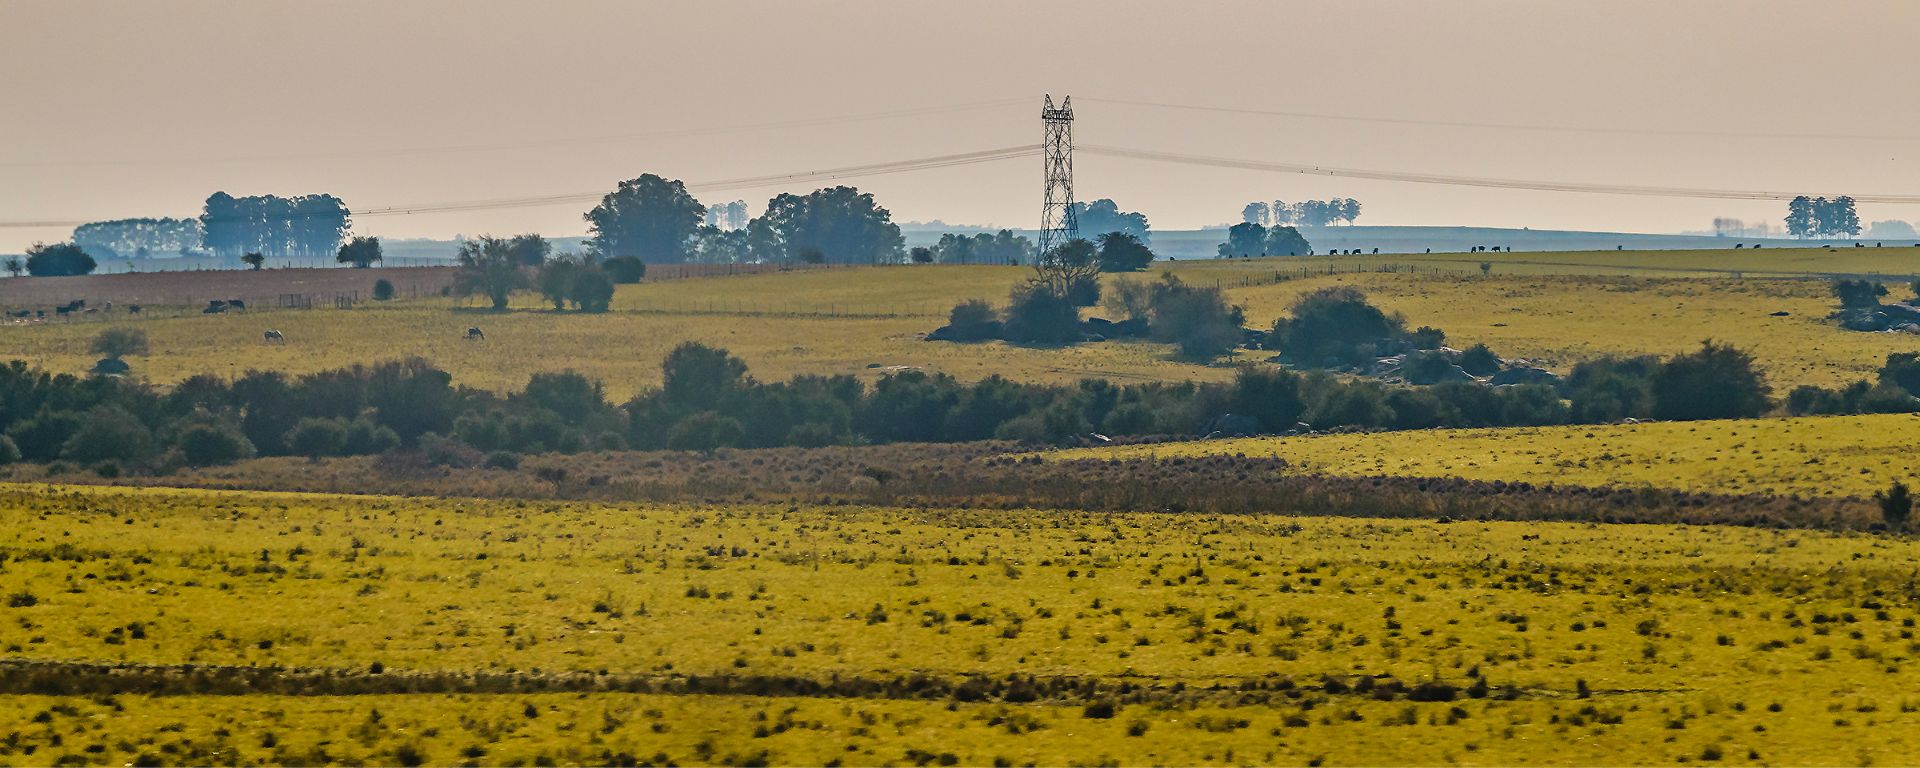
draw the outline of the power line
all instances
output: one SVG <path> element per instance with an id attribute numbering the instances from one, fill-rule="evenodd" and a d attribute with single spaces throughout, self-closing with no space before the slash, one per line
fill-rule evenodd
<path id="1" fill-rule="evenodd" d="M 1034 156 L 1040 153 L 1041 145 L 1033 144 L 954 154 L 790 173 L 686 183 L 687 189 L 708 192 L 737 190 L 852 177 L 867 177 L 978 164 Z M 350 215 L 357 217 L 416 215 L 452 212 L 536 207 L 597 202 L 606 192 L 596 191 L 537 196 L 383 206 L 351 210 Z M 0 221 L 0 228 L 75 227 L 100 219 L 78 220 Z M 296 215 L 275 218 L 279 220 L 304 218 Z"/>
<path id="2" fill-rule="evenodd" d="M 1829 140 L 1920 141 L 1920 134 L 1855 134 L 1719 131 L 1622 127 L 1600 127 L 1404 118 L 1212 106 L 1090 97 L 1082 97 L 1082 101 L 1128 106 L 1287 118 L 1420 126 L 1511 130 L 1537 132 L 1656 136 L 1671 137 Z"/>
<path id="3" fill-rule="evenodd" d="M 832 125 L 897 118 L 944 114 L 1005 107 L 1027 103 L 1027 99 L 1012 98 L 942 106 L 914 108 L 834 116 L 703 127 L 681 127 L 668 130 L 566 138 L 536 141 L 318 152 L 200 157 L 156 157 L 120 160 L 32 160 L 0 161 L 0 167 L 77 167 L 246 162 L 425 155 L 617 143 L 650 139 L 713 135 Z"/>
<path id="4" fill-rule="evenodd" d="M 1621 185 L 1505 179 L 1340 168 L 1308 164 L 1232 159 L 1093 145 L 1079 145 L 1078 150 L 1083 153 L 1102 156 L 1211 167 L 1441 185 L 1543 191 L 1686 198 L 1772 200 L 1787 200 L 1810 193 Z M 1884 194 L 1851 194 L 1856 202 L 1896 204 L 1920 204 L 1920 195 Z"/>

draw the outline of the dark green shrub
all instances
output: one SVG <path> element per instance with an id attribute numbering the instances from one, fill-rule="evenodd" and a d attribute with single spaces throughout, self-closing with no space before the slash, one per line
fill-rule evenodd
<path id="1" fill-rule="evenodd" d="M 376 301 L 388 301 L 394 298 L 395 293 L 395 289 L 393 285 L 389 280 L 383 278 L 376 280 L 372 290 L 372 298 Z"/>
<path id="2" fill-rule="evenodd" d="M 1884 520 L 1889 527 L 1899 531 L 1905 528 L 1914 503 L 1908 487 L 1903 482 L 1893 481 L 1886 491 L 1876 492 L 1875 499 L 1879 506 Z"/>
<path id="3" fill-rule="evenodd" d="M 0 466 L 16 463 L 22 459 L 21 452 L 11 438 L 5 435 L 0 435 Z"/>
<path id="4" fill-rule="evenodd" d="M 1473 345 L 1462 352 L 1457 363 L 1467 373 L 1477 376 L 1489 376 L 1499 372 L 1501 362 L 1497 355 L 1489 348 L 1484 343 Z"/>
<path id="5" fill-rule="evenodd" d="M 1408 341 L 1416 350 L 1436 350 L 1446 345 L 1446 334 L 1440 329 L 1429 326 L 1421 326 L 1409 334 Z"/>
<path id="6" fill-rule="evenodd" d="M 1268 346 L 1284 353 L 1298 366 L 1309 368 L 1362 364 L 1370 361 L 1378 350 L 1379 343 L 1399 335 L 1403 326 L 1401 318 L 1390 316 L 1369 304 L 1365 295 L 1357 289 L 1341 286 L 1318 289 L 1303 296 L 1292 305 L 1289 317 L 1278 319 L 1268 338 Z"/>
<path id="7" fill-rule="evenodd" d="M 520 464 L 519 455 L 508 451 L 495 451 L 486 455 L 484 462 L 484 466 L 491 469 L 512 470 L 517 470 Z"/>
<path id="8" fill-rule="evenodd" d="M 1830 287 L 1831 294 L 1839 299 L 1844 309 L 1859 309 L 1877 307 L 1880 303 L 1880 297 L 1887 295 L 1887 288 L 1877 281 L 1867 280 L 1842 279 L 1834 281 Z"/>
<path id="9" fill-rule="evenodd" d="M 724 447 L 730 447 L 738 444 L 743 434 L 743 428 L 738 420 L 710 411 L 703 411 L 681 419 L 669 432 L 667 443 L 669 449 L 708 452 Z"/>
<path id="10" fill-rule="evenodd" d="M 74 461 L 85 463 L 116 461 L 138 464 L 148 461 L 156 451 L 155 440 L 146 425 L 126 410 L 116 405 L 102 405 L 89 410 L 81 419 L 78 427 L 62 448 L 61 457 Z"/>
<path id="11" fill-rule="evenodd" d="M 637 257 L 631 256 L 619 256 L 602 260 L 599 264 L 615 284 L 633 284 L 641 282 L 644 278 L 646 271 L 646 264 Z"/>
<path id="12" fill-rule="evenodd" d="M 1012 291 L 1003 326 L 1003 337 L 1011 341 L 1040 344 L 1060 344 L 1078 340 L 1081 334 L 1078 311 L 1070 301 L 1041 286 L 1022 286 Z"/>
<path id="13" fill-rule="evenodd" d="M 293 453 L 313 459 L 341 454 L 346 447 L 347 431 L 345 426 L 339 419 L 302 418 L 287 435 L 286 444 Z"/>
<path id="14" fill-rule="evenodd" d="M 222 424 L 201 424 L 186 428 L 176 441 L 186 465 L 196 467 L 222 465 L 249 458 L 254 454 L 254 447 L 239 430 Z"/>
<path id="15" fill-rule="evenodd" d="M 1211 358 L 1233 351 L 1243 339 L 1244 314 L 1240 307 L 1228 304 L 1223 291 L 1217 287 L 1200 287 L 1188 285 L 1169 273 L 1153 286 L 1150 301 L 1150 336 L 1156 340 L 1176 344 L 1183 355 L 1192 358 Z"/>
<path id="16" fill-rule="evenodd" d="M 1665 420 L 1712 419 L 1752 417 L 1765 413 L 1771 405 L 1768 399 L 1769 387 L 1754 366 L 1750 355 L 1731 346 L 1705 341 L 1697 352 L 1671 357 L 1653 374 L 1650 384 L 1653 417 Z"/>
<path id="17" fill-rule="evenodd" d="M 996 317 L 996 312 L 985 300 L 973 299 L 957 305 L 950 311 L 947 340 L 964 342 L 987 340 L 999 335 L 1001 327 Z"/>

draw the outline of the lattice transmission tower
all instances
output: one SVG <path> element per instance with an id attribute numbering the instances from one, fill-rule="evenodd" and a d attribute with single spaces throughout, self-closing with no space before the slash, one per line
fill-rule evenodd
<path id="1" fill-rule="evenodd" d="M 1043 258 L 1053 248 L 1078 237 L 1077 217 L 1073 208 L 1073 145 L 1072 132 L 1073 114 L 1069 95 L 1057 108 L 1047 94 L 1042 113 L 1044 129 L 1043 153 L 1045 184 L 1043 211 L 1038 247 Z"/>

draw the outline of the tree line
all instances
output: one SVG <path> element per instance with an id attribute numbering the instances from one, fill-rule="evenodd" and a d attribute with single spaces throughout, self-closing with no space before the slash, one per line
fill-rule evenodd
<path id="1" fill-rule="evenodd" d="M 246 253 L 258 253 L 270 258 L 322 258 L 336 254 L 351 225 L 351 215 L 342 200 L 330 194 L 305 195 L 288 198 L 270 195 L 236 197 L 217 191 L 206 200 L 200 219 L 204 248 L 219 257 L 237 260 Z"/>
<path id="2" fill-rule="evenodd" d="M 1855 207 L 1855 201 L 1849 196 L 1842 196 L 1831 199 L 1824 197 L 1810 198 L 1802 194 L 1789 201 L 1785 225 L 1789 235 L 1799 238 L 1839 236 L 1856 237 L 1861 231 L 1861 223 Z"/>
<path id="3" fill-rule="evenodd" d="M 72 236 L 72 243 L 95 258 L 145 258 L 157 254 L 185 256 L 202 247 L 203 236 L 201 222 L 196 219 L 174 218 L 133 218 L 83 224 L 75 229 Z"/>
<path id="4" fill-rule="evenodd" d="M 805 376 L 763 383 L 726 350 L 687 342 L 663 359 L 661 385 L 618 405 L 608 401 L 601 383 L 574 372 L 534 374 L 522 390 L 503 395 L 453 386 L 451 375 L 417 359 L 343 368 L 295 378 L 277 371 L 250 371 L 236 378 L 200 374 L 163 391 L 136 380 L 51 374 L 18 360 L 0 368 L 0 461 L 73 462 L 107 474 L 227 463 L 256 455 L 332 456 L 411 451 L 444 463 L 513 465 L 521 454 L 630 449 L 714 450 L 718 448 L 998 440 L 1057 443 L 1098 434 L 1131 437 L 1276 432 L 1300 429 L 1400 429 L 1537 425 L 1609 421 L 1637 414 L 1669 419 L 1753 417 L 1770 409 L 1765 386 L 1744 353 L 1718 344 L 1671 358 L 1604 359 L 1580 364 L 1561 387 L 1543 384 L 1496 387 L 1462 383 L 1413 386 L 1245 365 L 1230 383 L 1118 384 L 1097 378 L 1066 385 L 1019 383 L 997 376 L 970 383 L 918 370 L 885 375 L 871 385 L 851 376 Z"/>
<path id="5" fill-rule="evenodd" d="M 1343 221 L 1350 225 L 1361 215 L 1362 204 L 1354 198 L 1333 198 L 1329 200 L 1310 200 L 1290 204 L 1282 200 L 1252 202 L 1243 207 L 1242 218 L 1244 223 L 1259 225 L 1263 227 L 1293 225 L 1312 227 L 1324 226 Z"/>

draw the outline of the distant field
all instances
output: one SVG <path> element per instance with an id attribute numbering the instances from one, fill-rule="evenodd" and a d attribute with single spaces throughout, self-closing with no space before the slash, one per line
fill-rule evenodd
<path id="1" fill-rule="evenodd" d="M 0 533 L 9 605 L 1 609 L 0 762 L 40 764 L 257 763 L 817 763 L 882 764 L 1305 763 L 1898 763 L 1920 750 L 1912 623 L 1920 616 L 1908 588 L 1920 544 L 1907 539 L 1732 527 L 1396 521 L 1281 516 L 793 507 L 624 505 L 0 485 Z"/>
<path id="2" fill-rule="evenodd" d="M 1104 459 L 1245 454 L 1286 459 L 1297 472 L 1352 476 L 1454 477 L 1477 480 L 1594 486 L 1644 486 L 1723 494 L 1763 494 L 1867 497 L 1896 480 L 1920 486 L 1920 454 L 1914 451 L 1914 435 L 1920 431 L 1920 415 L 1882 415 L 1455 430 L 1247 438 L 1054 451 L 1048 455 L 1061 459 Z"/>
<path id="3" fill-rule="evenodd" d="M 1227 361 L 1207 367 L 1176 359 L 1165 345 L 1109 342 L 1055 350 L 994 343 L 967 345 L 922 342 L 918 336 L 939 326 L 954 303 L 974 297 L 1000 304 L 1027 273 L 1026 268 L 977 266 L 867 267 L 665 281 L 620 287 L 610 314 L 551 314 L 534 295 L 518 296 L 511 314 L 486 313 L 457 300 L 424 299 L 323 310 L 140 319 L 152 339 L 153 355 L 132 361 L 137 373 L 162 384 L 202 372 L 233 373 L 260 367 L 303 373 L 354 363 L 419 354 L 453 372 L 459 384 L 498 390 L 521 386 L 533 372 L 571 368 L 603 378 L 615 396 L 629 395 L 657 381 L 659 358 L 683 340 L 719 344 L 742 356 L 762 379 L 845 372 L 871 377 L 904 365 L 975 379 L 996 373 L 1019 379 L 1060 382 L 1095 376 L 1124 380 L 1221 380 L 1233 375 Z M 1504 356 L 1526 358 L 1557 369 L 1604 354 L 1667 354 L 1686 351 L 1708 337 L 1752 350 L 1780 392 L 1799 384 L 1838 385 L 1872 375 L 1889 352 L 1920 350 L 1920 336 L 1844 332 L 1824 319 L 1834 306 L 1824 281 L 1690 276 L 1620 270 L 1662 262 L 1689 268 L 1724 259 L 1768 269 L 1811 266 L 1807 259 L 1854 259 L 1830 266 L 1892 268 L 1899 263 L 1868 248 L 1826 256 L 1795 251 L 1554 254 L 1582 266 L 1500 266 L 1483 278 L 1475 261 L 1411 262 L 1407 259 L 1334 258 L 1167 262 L 1159 266 L 1196 283 L 1220 285 L 1247 308 L 1248 325 L 1266 328 L 1302 292 L 1329 285 L 1354 285 L 1416 325 L 1440 326 L 1456 347 L 1483 341 Z M 0 327 L 0 353 L 64 371 L 84 371 L 94 362 L 85 345 L 104 326 L 91 322 Z M 286 346 L 259 343 L 265 328 L 282 330 L 290 340 Z M 466 326 L 481 326 L 489 338 L 477 344 L 460 339 Z M 1247 352 L 1239 360 L 1264 360 L 1264 353 Z M 349 269 L 323 272 L 364 279 Z M 1155 279 L 1157 273 L 1107 279 Z"/>
<path id="4" fill-rule="evenodd" d="M 109 301 L 121 304 L 204 306 L 208 299 L 241 299 L 253 306 L 269 307 L 282 294 L 296 294 L 313 297 L 314 303 L 331 304 L 331 296 L 337 294 L 369 300 L 376 280 L 387 279 L 394 285 L 398 296 L 433 296 L 453 281 L 453 270 L 449 267 L 397 267 L 360 269 L 318 269 L 216 270 L 105 274 L 69 277 L 28 277 L 0 279 L 0 309 L 48 309 L 80 298 L 97 307 Z"/>

